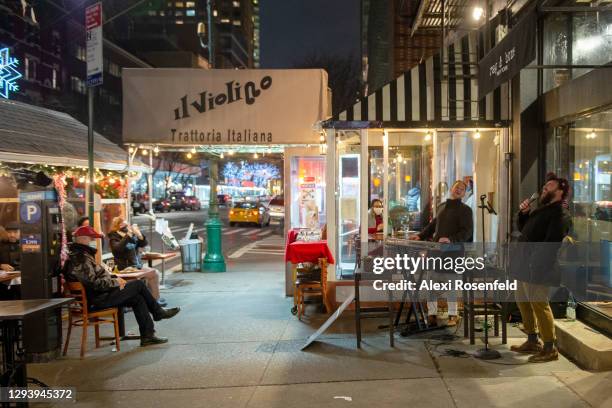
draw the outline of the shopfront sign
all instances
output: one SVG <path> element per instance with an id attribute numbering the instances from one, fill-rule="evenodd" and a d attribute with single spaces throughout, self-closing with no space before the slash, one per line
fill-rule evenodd
<path id="1" fill-rule="evenodd" d="M 98 2 L 86 8 L 85 14 L 86 30 L 86 49 L 87 71 L 87 86 L 94 86 L 101 85 L 103 81 L 103 44 L 102 21 L 102 3 Z"/>
<path id="2" fill-rule="evenodd" d="M 512 28 L 509 33 L 485 56 L 479 61 L 478 90 L 478 100 L 482 99 L 489 93 L 518 74 L 522 68 L 529 64 L 536 56 L 536 33 L 537 15 L 535 11 L 530 11 L 527 15 L 522 18 L 517 25 Z"/>
<path id="3" fill-rule="evenodd" d="M 123 88 L 123 143 L 150 143 L 179 146 L 194 145 L 254 145 L 319 143 L 319 134 L 313 129 L 316 123 L 327 118 L 327 74 L 322 70 L 213 70 L 191 69 L 125 69 L 122 74 Z"/>

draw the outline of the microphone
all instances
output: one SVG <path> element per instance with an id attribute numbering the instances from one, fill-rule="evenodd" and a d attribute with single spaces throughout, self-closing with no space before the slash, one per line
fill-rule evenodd
<path id="1" fill-rule="evenodd" d="M 529 204 L 530 204 L 537 200 L 539 196 L 538 193 L 534 193 L 530 196 L 529 200 Z"/>

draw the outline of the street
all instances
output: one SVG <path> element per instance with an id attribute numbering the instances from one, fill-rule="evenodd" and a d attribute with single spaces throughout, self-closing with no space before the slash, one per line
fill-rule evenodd
<path id="1" fill-rule="evenodd" d="M 219 206 L 219 215 L 223 224 L 222 235 L 222 249 L 227 263 L 240 258 L 262 256 L 274 256 L 279 257 L 283 255 L 284 243 L 283 230 L 281 225 L 273 222 L 269 226 L 261 228 L 251 225 L 241 225 L 230 227 L 228 221 L 228 208 L 224 206 Z M 208 218 L 208 208 L 197 211 L 174 211 L 167 213 L 156 213 L 157 217 L 167 219 L 172 232 L 177 240 L 184 239 L 190 224 L 194 224 L 193 231 L 204 240 L 204 254 L 206 250 L 206 231 L 205 224 Z M 132 218 L 132 223 L 137 223 L 146 236 L 153 252 L 162 252 L 160 235 L 156 233 L 151 234 L 151 226 L 154 230 L 154 224 L 147 216 L 140 215 Z M 166 262 L 166 271 L 180 270 L 180 258 L 177 257 Z M 166 252 L 171 251 L 165 247 Z M 154 264 L 157 268 L 159 262 Z"/>

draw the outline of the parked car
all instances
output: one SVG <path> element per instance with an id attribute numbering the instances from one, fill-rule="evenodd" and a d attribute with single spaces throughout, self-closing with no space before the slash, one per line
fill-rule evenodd
<path id="1" fill-rule="evenodd" d="M 269 209 L 261 203 L 244 201 L 235 203 L 233 207 L 229 212 L 229 225 L 234 226 L 237 224 L 242 223 L 257 224 L 260 228 L 270 224 L 270 216 Z"/>
<path id="2" fill-rule="evenodd" d="M 171 193 L 169 198 L 171 207 L 174 210 L 184 210 L 188 208 L 185 199 L 186 198 L 184 193 L 182 192 L 174 192 L 172 193 Z"/>
<path id="3" fill-rule="evenodd" d="M 218 205 L 223 205 L 227 207 L 231 206 L 233 201 L 232 196 L 228 194 L 219 194 L 217 195 L 218 201 Z"/>
<path id="4" fill-rule="evenodd" d="M 285 212 L 284 205 L 284 196 L 278 195 L 271 199 L 268 205 L 270 216 L 272 221 L 278 221 L 281 225 L 284 221 Z"/>
<path id="5" fill-rule="evenodd" d="M 186 208 L 190 209 L 191 210 L 199 210 L 201 209 L 201 205 L 200 201 L 197 197 L 193 196 L 185 196 L 184 200 Z"/>
<path id="6" fill-rule="evenodd" d="M 144 193 L 133 193 L 131 197 L 131 204 L 134 215 L 143 214 L 149 210 L 149 201 L 148 194 Z"/>
<path id="7" fill-rule="evenodd" d="M 153 208 L 155 212 L 170 212 L 171 210 L 171 204 L 169 199 L 165 198 L 153 201 Z"/>

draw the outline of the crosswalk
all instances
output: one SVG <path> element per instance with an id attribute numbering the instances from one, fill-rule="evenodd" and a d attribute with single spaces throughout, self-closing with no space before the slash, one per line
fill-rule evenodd
<path id="1" fill-rule="evenodd" d="M 274 230 L 270 229 L 242 228 L 222 228 L 222 235 L 225 236 L 235 235 L 248 236 L 258 238 L 262 238 L 274 233 Z M 189 226 L 175 228 L 171 227 L 171 230 L 174 236 L 178 239 L 182 239 L 184 234 L 189 230 Z M 206 228 L 204 227 L 200 227 L 196 228 L 194 225 L 193 231 L 201 235 L 205 234 Z M 142 231 L 146 233 L 150 233 L 150 229 L 147 227 L 141 227 Z"/>
<path id="2" fill-rule="evenodd" d="M 282 237 L 276 236 L 272 236 L 260 240 L 249 243 L 230 254 L 227 258 L 234 259 L 239 258 L 246 254 L 250 255 L 254 254 L 258 254 L 270 256 L 284 256 L 284 241 Z"/>

